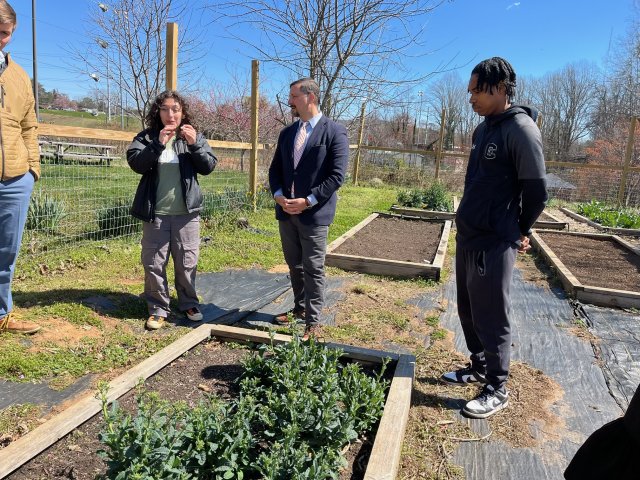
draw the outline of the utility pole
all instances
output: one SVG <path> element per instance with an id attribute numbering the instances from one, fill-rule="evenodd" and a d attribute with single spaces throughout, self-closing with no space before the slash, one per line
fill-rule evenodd
<path id="1" fill-rule="evenodd" d="M 35 110 L 37 121 L 40 121 L 39 112 L 39 90 L 38 86 L 37 63 L 36 30 L 36 0 L 32 0 L 32 38 L 33 72 L 33 86 L 35 102 Z"/>

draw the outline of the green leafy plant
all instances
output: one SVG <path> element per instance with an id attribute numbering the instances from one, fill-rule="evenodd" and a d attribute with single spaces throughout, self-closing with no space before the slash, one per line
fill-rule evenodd
<path id="1" fill-rule="evenodd" d="M 381 379 L 387 364 L 375 375 L 366 375 L 358 364 L 342 364 L 339 360 L 342 352 L 329 349 L 312 339 L 303 343 L 298 335 L 294 335 L 293 340 L 288 344 L 262 346 L 243 362 L 243 372 L 239 380 L 240 395 L 228 403 L 212 397 L 191 409 L 182 403 L 172 404 L 162 400 L 156 394 L 140 391 L 137 397 L 138 413 L 134 416 L 123 411 L 116 402 L 108 409 L 107 392 L 105 385 L 98 386 L 105 426 L 99 437 L 106 448 L 99 452 L 108 462 L 107 478 L 116 479 L 283 479 L 317 479 L 338 478 L 340 469 L 346 464 L 341 452 L 342 447 L 373 428 L 382 413 L 388 381 Z"/>
<path id="2" fill-rule="evenodd" d="M 442 183 L 435 181 L 430 186 L 425 189 L 419 189 L 403 190 L 398 193 L 398 203 L 403 206 L 415 208 L 422 208 L 430 210 L 450 212 L 453 211 L 453 199 Z"/>
<path id="3" fill-rule="evenodd" d="M 26 228 L 30 230 L 36 230 L 51 233 L 55 233 L 61 221 L 66 215 L 64 203 L 40 192 L 32 197 L 29 206 L 27 215 Z"/>
<path id="4" fill-rule="evenodd" d="M 131 204 L 129 201 L 120 199 L 97 210 L 96 217 L 98 228 L 98 234 L 100 238 L 109 237 L 127 236 L 135 233 L 139 231 L 141 227 L 141 223 L 132 217 L 129 212 Z"/>
<path id="5" fill-rule="evenodd" d="M 592 200 L 586 203 L 581 203 L 577 205 L 577 211 L 591 220 L 604 226 L 618 228 L 632 228 L 630 229 L 640 228 L 640 213 L 635 210 L 627 208 L 617 208 L 596 200 Z"/>

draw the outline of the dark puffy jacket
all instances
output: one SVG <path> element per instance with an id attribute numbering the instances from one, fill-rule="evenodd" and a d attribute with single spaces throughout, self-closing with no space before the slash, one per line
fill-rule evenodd
<path id="1" fill-rule="evenodd" d="M 131 169 L 142 175 L 130 210 L 131 216 L 151 223 L 155 218 L 156 192 L 158 179 L 157 173 L 158 159 L 166 147 L 158 140 L 158 133 L 148 129 L 138 133 L 127 150 L 127 160 Z M 197 179 L 197 174 L 208 175 L 214 170 L 217 160 L 203 135 L 198 134 L 194 145 L 188 145 L 185 140 L 178 138 L 173 145 L 179 160 L 183 196 L 188 212 L 193 213 L 201 210 L 203 198 Z"/>

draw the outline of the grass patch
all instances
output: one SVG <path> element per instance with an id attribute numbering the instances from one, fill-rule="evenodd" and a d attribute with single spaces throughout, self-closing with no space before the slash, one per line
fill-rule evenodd
<path id="1" fill-rule="evenodd" d="M 37 426 L 36 419 L 40 414 L 43 407 L 28 403 L 24 403 L 10 406 L 0 411 L 0 448 L 4 447 L 14 439 L 27 433 Z"/>

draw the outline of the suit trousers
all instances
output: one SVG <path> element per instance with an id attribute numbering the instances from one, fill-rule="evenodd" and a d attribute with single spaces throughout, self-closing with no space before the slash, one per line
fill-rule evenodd
<path id="1" fill-rule="evenodd" d="M 487 382 L 497 389 L 505 385 L 509 371 L 511 348 L 510 303 L 510 288 L 516 255 L 516 247 L 508 242 L 503 242 L 493 248 L 485 251 L 470 251 L 457 246 L 456 255 L 456 275 L 458 312 L 467 347 L 471 354 L 472 367 L 482 373 L 486 373 Z"/>
<path id="2" fill-rule="evenodd" d="M 306 315 L 306 323 L 310 325 L 318 324 L 321 311 L 324 305 L 325 273 L 324 267 L 328 232 L 329 226 L 311 225 L 306 225 L 302 223 L 297 215 L 291 215 L 288 220 L 279 220 L 279 229 L 284 256 L 289 269 L 294 299 L 294 308 L 298 310 L 305 309 Z"/>
<path id="3" fill-rule="evenodd" d="M 13 306 L 12 301 L 11 286 L 16 262 L 20 248 L 31 195 L 34 186 L 35 180 L 31 173 L 27 173 L 21 176 L 0 182 L 0 318 L 4 317 L 11 311 Z"/>
<path id="4" fill-rule="evenodd" d="M 200 227 L 198 212 L 184 215 L 157 215 L 153 222 L 143 222 L 143 229 L 141 258 L 145 273 L 144 297 L 147 303 L 149 315 L 155 315 L 167 318 L 170 312 L 170 297 L 166 269 L 170 255 L 173 259 L 175 287 L 178 299 L 178 310 L 185 311 L 199 305 L 195 284 L 200 241 Z"/>

